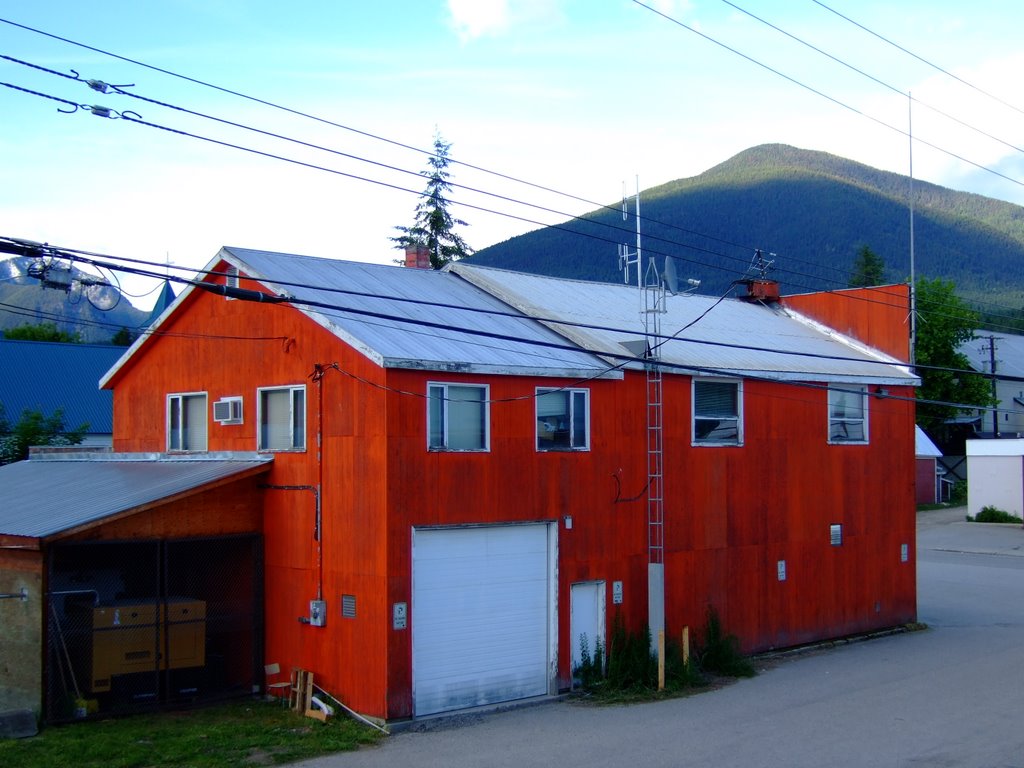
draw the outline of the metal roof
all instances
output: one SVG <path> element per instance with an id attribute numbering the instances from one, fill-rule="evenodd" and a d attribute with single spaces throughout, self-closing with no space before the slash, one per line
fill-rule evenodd
<path id="1" fill-rule="evenodd" d="M 1012 377 L 1024 379 L 1024 336 L 1015 334 L 985 332 L 984 335 L 963 343 L 958 347 L 958 351 L 966 356 L 970 362 L 972 368 L 980 372 L 989 373 L 991 368 L 990 351 L 988 337 L 995 337 L 996 372 L 1000 377 Z"/>
<path id="2" fill-rule="evenodd" d="M 793 381 L 867 382 L 885 384 L 913 384 L 918 381 L 901 362 L 858 343 L 781 306 L 695 295 L 667 295 L 659 322 L 664 342 L 658 350 L 662 363 L 692 373 L 754 376 Z M 527 314 L 540 319 L 587 350 L 617 354 L 629 353 L 624 343 L 644 340 L 643 295 L 637 287 L 548 277 L 477 266 L 459 261 L 448 269 Z"/>
<path id="3" fill-rule="evenodd" d="M 937 457 L 942 456 L 941 451 L 921 428 L 915 425 L 915 455 L 918 457 Z"/>
<path id="4" fill-rule="evenodd" d="M 319 323 L 385 367 L 413 368 L 544 375 L 591 375 L 606 368 L 603 361 L 580 350 L 550 330 L 448 272 L 381 265 L 226 247 L 218 255 L 276 292 L 344 309 L 331 309 L 295 304 Z M 281 284 L 287 282 L 302 283 L 297 287 Z"/>
<path id="5" fill-rule="evenodd" d="M 0 467 L 0 534 L 36 538 L 43 538 L 100 522 L 115 515 L 182 494 L 196 491 L 207 485 L 238 475 L 269 469 L 273 458 L 253 453 L 235 454 L 172 455 L 160 454 L 123 454 L 92 452 L 59 452 L 35 455 L 29 459 Z"/>
<path id="6" fill-rule="evenodd" d="M 126 349 L 118 346 L 10 340 L 0 339 L 0 399 L 9 422 L 16 422 L 24 410 L 37 410 L 49 417 L 58 407 L 63 411 L 65 426 L 71 430 L 88 422 L 88 434 L 112 434 L 112 392 L 99 390 L 98 381 Z"/>
<path id="7" fill-rule="evenodd" d="M 209 271 L 224 261 L 279 295 L 295 298 L 293 306 L 381 366 L 427 370 L 571 377 L 604 376 L 619 377 L 623 357 L 637 354 L 625 344 L 644 340 L 642 293 L 634 287 L 512 272 L 457 262 L 440 271 L 371 264 L 225 246 L 206 267 Z M 668 296 L 660 322 L 665 341 L 658 350 L 664 364 L 690 373 L 769 377 L 780 380 L 847 383 L 914 384 L 918 381 L 904 364 L 782 307 L 695 295 Z M 140 338 L 100 382 L 106 386 L 147 339 Z M 158 328 L 196 288 L 188 286 L 153 327 Z"/>

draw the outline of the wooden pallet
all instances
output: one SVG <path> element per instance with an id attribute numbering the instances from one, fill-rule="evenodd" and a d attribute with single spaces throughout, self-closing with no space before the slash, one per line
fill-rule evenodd
<path id="1" fill-rule="evenodd" d="M 326 713 L 312 706 L 312 699 L 314 686 L 313 682 L 314 678 L 314 673 L 295 668 L 292 672 L 289 700 L 290 709 L 321 721 L 326 721 L 327 717 Z"/>

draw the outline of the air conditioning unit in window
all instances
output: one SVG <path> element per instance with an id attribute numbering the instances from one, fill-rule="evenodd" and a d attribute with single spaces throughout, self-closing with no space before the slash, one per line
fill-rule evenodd
<path id="1" fill-rule="evenodd" d="M 214 421 L 223 425 L 241 424 L 243 421 L 243 403 L 242 398 L 224 398 L 213 403 L 213 415 Z"/>

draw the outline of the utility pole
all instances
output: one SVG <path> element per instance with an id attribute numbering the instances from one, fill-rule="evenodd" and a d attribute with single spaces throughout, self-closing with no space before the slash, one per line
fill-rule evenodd
<path id="1" fill-rule="evenodd" d="M 993 406 L 992 414 L 993 420 L 993 437 L 998 439 L 1000 435 L 998 415 L 997 380 L 996 369 L 997 365 L 996 356 L 996 340 L 995 336 L 987 337 L 989 349 L 989 356 L 991 387 Z"/>

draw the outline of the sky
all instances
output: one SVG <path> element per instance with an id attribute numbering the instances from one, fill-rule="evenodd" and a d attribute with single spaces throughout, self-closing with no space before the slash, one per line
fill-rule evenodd
<path id="1" fill-rule="evenodd" d="M 400 256 L 389 239 L 411 223 L 435 134 L 451 144 L 454 213 L 469 224 L 459 232 L 475 250 L 617 201 L 622 195 L 700 173 L 753 146 L 772 142 L 828 152 L 902 174 L 942 185 L 1024 205 L 1024 104 L 1019 73 L 1024 71 L 1024 5 L 1017 0 L 885 0 L 508 0 L 310 0 L 289 4 L 266 0 L 44 0 L 34 3 L 0 1 L 0 53 L 51 72 L 0 58 L 0 236 L 198 270 L 226 245 L 387 264 Z M 124 287 L 142 309 L 152 305 L 156 280 L 125 279 Z M 100 117 L 67 104 L 103 106 L 151 124 Z M 117 84 L 136 97 L 90 90 L 85 79 Z"/>

